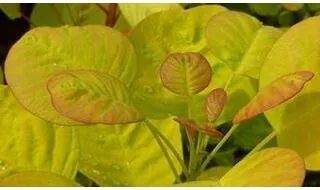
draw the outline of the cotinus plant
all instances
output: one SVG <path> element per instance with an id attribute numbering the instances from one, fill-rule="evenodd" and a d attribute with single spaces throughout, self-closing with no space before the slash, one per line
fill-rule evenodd
<path id="1" fill-rule="evenodd" d="M 97 14 L 106 5 L 99 5 L 93 8 L 78 4 L 66 5 L 38 4 L 33 15 L 52 14 L 48 11 L 51 5 L 65 17 L 51 18 L 49 26 L 43 26 L 41 18 L 31 19 L 36 26 L 28 32 L 10 49 L 5 62 L 5 77 L 7 84 L 0 87 L 0 169 L 0 186 L 79 186 L 83 185 L 114 186 L 301 186 L 304 180 L 306 169 L 317 169 L 314 163 L 319 156 L 309 157 L 317 151 L 305 147 L 310 142 L 298 142 L 297 138 L 307 138 L 307 126 L 298 125 L 302 118 L 316 111 L 304 112 L 298 105 L 306 106 L 303 101 L 312 102 L 311 97 L 303 98 L 316 87 L 318 55 L 314 48 L 319 48 L 318 44 L 302 34 L 304 27 L 310 29 L 310 36 L 317 38 L 320 18 L 313 17 L 298 24 L 286 32 L 270 26 L 266 26 L 250 15 L 229 10 L 221 6 L 207 5 L 185 10 L 179 4 L 119 4 L 121 15 L 118 22 L 110 17 L 114 7 Z M 274 129 L 241 160 L 232 169 L 211 164 L 232 135 L 265 112 Z M 278 140 L 278 146 L 264 148 L 275 136 Z M 232 123 L 232 127 L 225 133 L 218 128 L 226 123 Z M 120 29 L 121 19 L 126 20 L 125 33 Z M 70 21 L 63 6 L 69 6 Z M 210 143 L 214 138 L 217 142 L 213 148 Z M 188 152 L 182 151 L 185 146 Z"/>

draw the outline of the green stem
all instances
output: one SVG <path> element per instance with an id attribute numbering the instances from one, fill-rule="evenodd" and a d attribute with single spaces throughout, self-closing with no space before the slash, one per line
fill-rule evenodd
<path id="1" fill-rule="evenodd" d="M 176 158 L 180 164 L 185 176 L 188 177 L 189 173 L 188 174 L 188 170 L 185 164 L 184 163 L 183 159 L 182 159 L 177 151 L 172 144 L 165 135 L 162 134 L 158 129 L 158 128 L 153 125 L 150 121 L 146 120 L 145 121 L 149 127 L 153 128 L 154 132 L 163 140 Z"/>
<path id="2" fill-rule="evenodd" d="M 255 146 L 256 147 L 252 149 L 246 156 L 247 157 L 259 151 L 260 150 L 269 142 L 276 136 L 276 132 L 274 131 L 272 131 L 269 135 L 264 138 L 259 144 Z"/>
<path id="3" fill-rule="evenodd" d="M 145 121 L 145 122 L 152 134 L 162 150 L 162 151 L 167 159 L 169 165 L 172 171 L 173 172 L 178 183 L 181 183 L 181 181 L 178 173 L 173 163 L 173 161 L 172 161 L 166 148 L 159 137 L 154 129 L 153 125 L 151 125 L 151 123 L 146 120 Z"/>
<path id="4" fill-rule="evenodd" d="M 202 165 L 201 166 L 199 170 L 199 172 L 201 172 L 206 168 L 208 164 L 213 158 L 216 154 L 229 138 L 235 130 L 236 129 L 238 125 L 233 125 L 231 128 L 219 142 L 206 158 Z"/>

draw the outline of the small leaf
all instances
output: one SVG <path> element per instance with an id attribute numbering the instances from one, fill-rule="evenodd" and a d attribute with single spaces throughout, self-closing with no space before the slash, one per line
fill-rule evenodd
<path id="1" fill-rule="evenodd" d="M 154 13 L 167 10 L 175 9 L 179 10 L 183 10 L 183 9 L 179 4 L 175 3 L 119 3 L 119 7 L 121 11 L 122 14 L 128 22 L 132 27 L 136 26 L 139 22 L 148 16 Z"/>
<path id="2" fill-rule="evenodd" d="M 76 121 L 93 124 L 116 124 L 136 122 L 143 119 L 139 111 L 134 108 L 130 101 L 129 94 L 125 86 L 117 79 L 109 75 L 91 71 L 81 70 L 74 70 L 60 73 L 52 77 L 48 82 L 48 89 L 51 95 L 52 102 L 57 111 L 67 117 Z"/>
<path id="3" fill-rule="evenodd" d="M 213 122 L 214 121 L 219 117 L 223 110 L 225 104 L 227 100 L 227 95 L 223 88 L 216 88 L 218 89 L 214 89 L 212 92 L 211 91 L 207 97 L 205 104 L 206 113 L 208 118 L 209 122 Z"/>
<path id="4" fill-rule="evenodd" d="M 205 57 L 204 57 L 199 53 L 190 52 L 188 53 L 176 53 L 170 54 L 162 64 L 160 70 L 160 75 L 163 85 L 169 90 L 180 95 L 187 96 L 191 96 L 196 94 L 200 92 L 206 88 L 209 84 L 211 80 L 212 74 L 211 66 L 208 62 Z"/>
<path id="5" fill-rule="evenodd" d="M 217 180 L 212 179 L 210 180 L 205 180 L 193 181 L 182 183 L 176 184 L 172 186 L 176 187 L 217 187 L 221 186 L 219 181 Z"/>
<path id="6" fill-rule="evenodd" d="M 0 8 L 9 18 L 13 20 L 14 19 L 21 17 L 20 6 L 20 4 L 18 3 L 0 3 Z"/>
<path id="7" fill-rule="evenodd" d="M 31 171 L 27 171 L 25 172 L 16 173 L 14 174 L 6 177 L 0 181 L 0 186 L 3 187 L 73 187 L 80 186 L 71 180 L 55 174 L 53 173 L 47 172 Z"/>
<path id="8" fill-rule="evenodd" d="M 268 187 L 277 186 L 286 187 L 301 186 L 304 180 L 305 174 L 304 162 L 302 158 L 295 152 L 289 149 L 279 148 L 267 148 L 250 156 L 243 159 L 230 170 L 227 174 L 222 177 L 220 181 L 222 186 L 241 187 L 245 186 L 254 187 Z"/>
<path id="9" fill-rule="evenodd" d="M 254 117 L 268 110 L 277 106 L 293 97 L 302 90 L 306 82 L 310 81 L 314 75 L 311 71 L 299 71 L 297 72 L 288 74 L 281 77 L 275 80 L 269 85 L 265 88 L 259 91 L 255 97 L 245 106 L 238 112 L 234 119 L 234 123 L 240 123 L 244 121 Z"/>

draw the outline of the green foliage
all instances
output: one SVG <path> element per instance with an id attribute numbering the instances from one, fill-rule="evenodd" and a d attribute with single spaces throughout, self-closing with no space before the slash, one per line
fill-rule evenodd
<path id="1" fill-rule="evenodd" d="M 36 117 L 24 109 L 17 103 L 10 90 L 7 86 L 1 85 L 0 88 L 0 113 L 1 117 L 0 122 L 0 142 L 1 146 L 0 151 L 0 176 L 2 177 L 14 172 L 30 170 L 49 171 L 65 176 L 69 178 L 73 178 L 77 172 L 78 160 L 79 156 L 78 143 L 74 130 L 69 127 L 60 126 L 47 122 Z"/>
<path id="2" fill-rule="evenodd" d="M 19 3 L 0 3 L 0 10 L 1 10 L 11 19 L 15 19 L 21 17 L 20 7 Z"/>
<path id="3" fill-rule="evenodd" d="M 167 186 L 172 184 L 175 180 L 174 176 L 159 146 L 148 129 L 144 122 L 134 124 L 115 126 L 106 126 L 100 125 L 96 126 L 80 127 L 76 129 L 80 143 L 81 156 L 80 165 L 80 170 L 92 179 L 98 184 L 102 186 Z M 182 149 L 180 131 L 178 125 L 170 118 L 160 120 L 151 120 L 159 129 L 171 142 L 178 151 L 181 157 L 182 153 Z M 174 164 L 182 171 L 175 159 Z"/>

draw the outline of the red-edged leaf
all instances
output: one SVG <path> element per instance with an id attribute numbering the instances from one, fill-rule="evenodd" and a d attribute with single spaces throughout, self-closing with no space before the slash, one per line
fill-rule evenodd
<path id="1" fill-rule="evenodd" d="M 210 136 L 215 137 L 223 137 L 224 135 L 223 133 L 212 127 L 208 125 L 202 125 L 199 129 L 200 131 Z"/>
<path id="2" fill-rule="evenodd" d="M 175 118 L 174 120 L 180 124 L 180 125 L 184 126 L 188 137 L 189 141 L 193 140 L 197 134 L 197 132 L 198 128 L 195 122 L 186 118 Z"/>
<path id="3" fill-rule="evenodd" d="M 170 54 L 162 64 L 160 70 L 160 75 L 163 85 L 170 91 L 180 95 L 187 96 L 191 96 L 198 93 L 206 88 L 209 84 L 211 80 L 212 74 L 212 70 L 210 65 L 204 56 L 198 53 L 190 52 L 186 53 L 176 53 Z"/>
<path id="4" fill-rule="evenodd" d="M 227 100 L 227 95 L 223 88 L 217 88 L 210 92 L 208 96 L 207 97 L 205 105 L 205 109 L 208 119 L 210 122 L 214 121 L 219 117 L 223 110 L 225 104 Z"/>
<path id="5" fill-rule="evenodd" d="M 299 71 L 297 72 L 288 74 L 281 77 L 275 80 L 263 90 L 259 91 L 257 95 L 245 106 L 238 112 L 234 119 L 234 123 L 240 123 L 266 111 L 277 106 L 293 97 L 302 90 L 306 82 L 310 81 L 314 75 L 311 71 Z"/>

